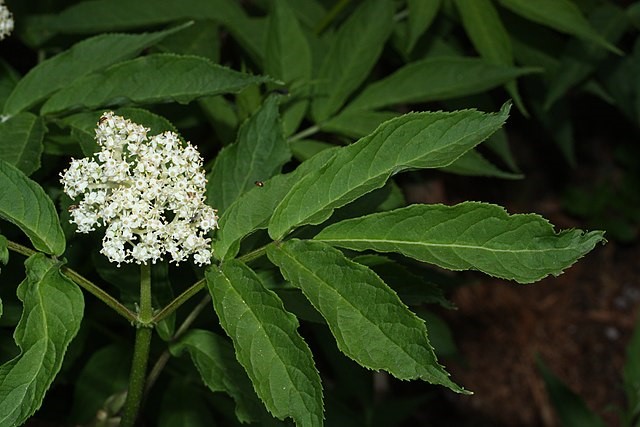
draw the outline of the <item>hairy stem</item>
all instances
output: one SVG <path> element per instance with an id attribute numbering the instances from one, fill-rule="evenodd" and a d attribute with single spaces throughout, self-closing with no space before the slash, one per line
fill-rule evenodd
<path id="1" fill-rule="evenodd" d="M 140 302 L 133 359 L 131 368 L 129 386 L 122 416 L 121 427 L 133 427 L 135 423 L 141 404 L 143 393 L 149 356 L 150 345 L 153 328 L 153 317 L 151 295 L 151 269 L 149 264 L 143 264 L 141 267 L 140 290 Z"/>

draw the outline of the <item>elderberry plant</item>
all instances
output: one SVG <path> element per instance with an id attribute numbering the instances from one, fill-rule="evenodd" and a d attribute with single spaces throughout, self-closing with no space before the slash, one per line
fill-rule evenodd
<path id="1" fill-rule="evenodd" d="M 602 231 L 557 230 L 537 214 L 510 214 L 500 206 L 482 202 L 407 205 L 396 177 L 424 169 L 508 179 L 520 178 L 503 128 L 512 110 L 503 87 L 524 116 L 528 100 L 537 112 L 539 102 L 520 95 L 521 76 L 538 74 L 541 65 L 516 59 L 496 6 L 565 35 L 567 43 L 579 41 L 617 52 L 570 0 L 542 1 L 546 14 L 520 0 L 432 2 L 376 0 L 358 2 L 194 0 L 95 0 L 36 2 L 42 14 L 15 3 L 19 48 L 37 50 L 39 60 L 22 76 L 7 59 L 0 66 L 0 228 L 1 293 L 0 426 L 20 425 L 35 417 L 82 425 L 189 425 L 238 424 L 319 426 L 347 418 L 352 425 L 373 425 L 374 404 L 365 369 L 354 374 L 354 364 L 404 380 L 419 380 L 459 394 L 469 394 L 440 364 L 430 338 L 439 328 L 438 318 L 423 311 L 428 303 L 449 307 L 439 270 L 472 270 L 519 283 L 531 283 L 562 272 L 604 240 Z M 481 56 L 468 56 L 452 36 L 451 16 L 457 16 Z M 12 15 L 0 4 L 0 39 L 12 31 Z M 479 153 L 483 145 L 511 170 L 502 170 Z M 482 37 L 474 6 L 491 25 Z M 384 68 L 400 61 L 400 68 L 381 75 Z M 350 401 L 357 401 L 363 410 L 345 408 Z M 345 371 L 359 380 L 343 379 Z"/>

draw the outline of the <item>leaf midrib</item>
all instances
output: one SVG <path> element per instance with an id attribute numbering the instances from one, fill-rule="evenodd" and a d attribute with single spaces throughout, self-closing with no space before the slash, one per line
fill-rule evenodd
<path id="1" fill-rule="evenodd" d="M 467 244 L 442 243 L 422 242 L 417 242 L 405 240 L 366 238 L 367 239 L 355 238 L 342 239 L 338 238 L 318 238 L 317 241 L 322 241 L 328 243 L 338 243 L 347 242 L 373 244 L 394 244 L 402 246 L 436 247 L 452 248 L 470 250 L 480 250 L 499 253 L 538 253 L 573 250 L 571 247 L 536 249 L 503 249 Z"/>

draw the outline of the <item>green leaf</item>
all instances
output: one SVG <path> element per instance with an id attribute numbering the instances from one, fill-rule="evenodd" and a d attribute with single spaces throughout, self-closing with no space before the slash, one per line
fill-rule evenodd
<path id="1" fill-rule="evenodd" d="M 310 79 L 312 68 L 310 47 L 296 17 L 287 1 L 275 2 L 268 22 L 264 68 L 265 73 L 288 83 L 303 81 Z"/>
<path id="2" fill-rule="evenodd" d="M 186 28 L 190 24 L 186 24 L 165 31 L 137 34 L 104 34 L 84 40 L 74 45 L 69 49 L 55 56 L 41 62 L 30 70 L 18 83 L 5 104 L 4 114 L 13 115 L 33 106 L 58 90 L 67 87 L 82 77 L 105 68 L 121 61 L 135 57 L 143 50 L 155 44 L 169 35 Z"/>
<path id="3" fill-rule="evenodd" d="M 225 25 L 235 39 L 258 60 L 262 51 L 264 38 L 261 23 L 247 16 L 239 3 L 234 0 L 182 0 L 178 2 L 171 0 L 137 0 L 133 2 L 126 0 L 90 0 L 73 5 L 56 15 L 39 15 L 27 17 L 28 27 L 35 36 L 33 42 L 39 44 L 56 33 L 71 34 L 82 34 L 142 28 L 191 19 L 196 20 L 210 20 Z"/>
<path id="4" fill-rule="evenodd" d="M 309 139 L 298 139 L 293 141 L 289 141 L 289 145 L 292 152 L 293 157 L 297 160 L 304 161 L 309 159 L 320 152 L 332 148 L 337 148 L 335 144 L 327 142 Z"/>
<path id="5" fill-rule="evenodd" d="M 179 33 L 165 39 L 158 44 L 156 47 L 164 52 L 171 52 L 179 54 L 200 56 L 208 59 L 215 63 L 220 63 L 221 36 L 220 27 L 214 22 L 210 20 L 200 20 L 194 22 L 192 25 Z"/>
<path id="6" fill-rule="evenodd" d="M 418 379 L 445 386 L 457 392 L 465 391 L 451 381 L 443 367 L 439 365 L 428 339 L 426 325 L 403 304 L 395 292 L 388 287 L 374 272 L 362 265 L 349 260 L 339 251 L 321 242 L 307 241 L 294 239 L 275 245 L 269 245 L 267 250 L 268 258 L 279 267 L 285 278 L 298 287 L 325 319 L 336 340 L 338 347 L 343 353 L 363 366 L 375 370 L 382 369 L 403 380 Z"/>
<path id="7" fill-rule="evenodd" d="M 7 63 L 2 59 L 0 59 L 0 110 L 4 110 L 4 106 L 7 100 L 11 93 L 14 89 L 21 76 Z"/>
<path id="8" fill-rule="evenodd" d="M 521 68 L 491 63 L 480 58 L 464 57 L 436 57 L 413 62 L 406 65 L 385 78 L 371 84 L 345 108 L 345 113 L 357 110 L 370 110 L 399 104 L 412 103 L 420 103 L 455 98 L 484 92 L 488 90 L 513 80 L 520 76 L 539 71 L 534 68 Z"/>
<path id="9" fill-rule="evenodd" d="M 455 0 L 457 8 L 466 32 L 478 53 L 491 63 L 509 66 L 513 66 L 513 59 L 512 46 L 509 34 L 503 24 L 497 11 L 490 0 Z M 525 111 L 515 80 L 506 83 L 507 89 L 521 111 Z"/>
<path id="10" fill-rule="evenodd" d="M 22 113 L 11 117 L 5 121 L 0 122 L 0 158 L 18 168 L 27 175 L 31 174 L 35 171 L 40 168 L 40 162 L 43 149 L 43 141 L 45 130 L 44 120 L 40 117 L 34 115 L 30 113 Z"/>
<path id="11" fill-rule="evenodd" d="M 273 7 L 268 24 L 264 65 L 265 74 L 277 78 L 287 84 L 291 89 L 294 96 L 299 94 L 301 85 L 308 84 L 312 73 L 312 58 L 308 41 L 291 7 L 291 3 L 286 1 L 275 1 Z M 286 136 L 293 133 L 298 127 L 306 112 L 309 103 L 308 99 L 300 99 L 291 104 L 285 111 L 283 115 L 283 122 Z"/>
<path id="12" fill-rule="evenodd" d="M 320 0 L 286 0 L 289 6 L 295 13 L 299 21 L 308 28 L 313 28 L 317 26 L 319 21 L 325 16 L 327 12 Z"/>
<path id="13" fill-rule="evenodd" d="M 601 45 L 596 45 L 578 40 L 573 40 L 568 43 L 561 57 L 561 62 L 558 70 L 552 76 L 546 95 L 543 108 L 548 111 L 553 104 L 565 96 L 570 89 L 583 81 L 596 70 L 602 60 L 606 58 L 608 53 Z M 624 25 L 626 21 L 624 10 L 609 3 L 604 3 L 594 10 L 590 17 L 591 24 L 610 42 L 615 43 L 620 39 L 627 29 L 629 25 Z"/>
<path id="14" fill-rule="evenodd" d="M 466 32 L 477 51 L 486 59 L 492 63 L 508 65 L 513 65 L 513 58 L 511 42 L 507 31 L 502 23 L 497 11 L 490 0 L 455 0 L 458 12 L 461 16 L 463 25 Z"/>
<path id="15" fill-rule="evenodd" d="M 239 19 L 244 15 L 241 5 L 232 0 L 182 0 L 179 4 L 170 0 L 137 0 L 133 2 L 125 0 L 91 0 L 76 4 L 66 9 L 42 23 L 48 31 L 70 34 L 94 33 L 152 26 L 185 19 L 212 19 L 218 22 L 229 22 Z"/>
<path id="16" fill-rule="evenodd" d="M 227 210 L 223 211 L 218 222 L 220 226 L 213 243 L 214 255 L 218 259 L 222 260 L 230 257 L 234 257 L 238 252 L 240 241 L 255 230 L 267 228 L 268 222 L 277 206 L 294 185 L 308 173 L 324 165 L 335 154 L 336 148 L 322 151 L 300 165 L 294 172 L 284 175 L 278 175 L 264 182 L 262 187 L 256 186 L 238 198 Z"/>
<path id="17" fill-rule="evenodd" d="M 429 27 L 435 18 L 441 6 L 441 0 L 431 0 L 427 1 L 421 0 L 407 0 L 408 14 L 408 34 L 407 51 L 411 52 L 420 37 Z"/>
<path id="18" fill-rule="evenodd" d="M 268 416 L 262 404 L 258 398 L 246 373 L 236 359 L 233 347 L 227 340 L 209 331 L 195 329 L 190 331 L 170 346 L 171 354 L 177 357 L 185 350 L 187 350 L 205 385 L 213 392 L 224 392 L 231 396 L 236 404 L 235 414 L 240 422 L 247 423 L 260 420 L 264 416 Z"/>
<path id="19" fill-rule="evenodd" d="M 337 133 L 354 138 L 360 138 L 373 132 L 379 125 L 400 115 L 400 113 L 385 111 L 380 111 L 358 110 L 352 111 L 348 110 L 342 112 L 326 121 L 318 125 L 321 130 L 328 132 Z"/>
<path id="20" fill-rule="evenodd" d="M 537 359 L 538 368 L 543 377 L 548 394 L 563 427 L 604 427 L 605 423 L 602 419 L 590 410 L 582 398 L 565 385 L 540 359 Z"/>
<path id="21" fill-rule="evenodd" d="M 238 126 L 238 118 L 235 104 L 226 99 L 221 95 L 218 96 L 204 97 L 198 100 L 198 103 L 211 124 L 216 135 L 224 146 L 232 142 L 236 135 L 236 131 Z"/>
<path id="22" fill-rule="evenodd" d="M 410 168 L 434 168 L 446 166 L 484 140 L 504 124 L 508 115 L 510 104 L 505 104 L 500 112 L 487 114 L 472 110 L 465 110 L 449 113 L 444 112 L 407 114 L 384 123 L 373 133 L 351 145 L 340 148 L 327 165 L 308 174 L 295 184 L 276 209 L 269 224 L 269 234 L 274 240 L 279 239 L 295 227 L 304 224 L 319 224 L 328 218 L 334 210 L 383 185 L 391 175 Z"/>
<path id="23" fill-rule="evenodd" d="M 557 102 L 551 106 L 550 110 L 544 111 L 542 106 L 537 103 L 533 103 L 533 111 L 542 126 L 551 136 L 555 144 L 559 147 L 568 163 L 574 167 L 576 163 L 574 129 L 574 122 L 571 118 L 571 107 L 569 101 L 565 99 Z"/>
<path id="24" fill-rule="evenodd" d="M 430 339 L 433 345 L 435 353 L 439 357 L 455 357 L 458 353 L 451 329 L 444 319 L 430 311 L 418 308 L 416 314 L 425 321 L 429 328 L 430 335 Z"/>
<path id="25" fill-rule="evenodd" d="M 85 76 L 53 95 L 42 107 L 41 114 L 45 115 L 64 112 L 70 109 L 84 108 L 93 109 L 127 103 L 135 103 L 139 104 L 175 101 L 181 103 L 187 103 L 199 97 L 227 93 L 235 93 L 250 85 L 271 81 L 268 77 L 254 76 L 242 73 L 214 64 L 205 58 L 170 54 L 153 54 L 116 64 L 102 71 Z"/>
<path id="26" fill-rule="evenodd" d="M 600 45 L 612 52 L 621 55 L 621 51 L 610 43 L 593 28 L 577 6 L 571 0 L 538 0 L 534 2 L 527 0 L 498 0 L 504 7 L 525 18 L 532 21 L 549 27 L 561 32 L 569 34 Z"/>
<path id="27" fill-rule="evenodd" d="M 322 386 L 309 348 L 297 331 L 299 325 L 296 317 L 285 311 L 282 302 L 275 293 L 264 288 L 256 274 L 245 265 L 232 259 L 222 264 L 220 268 L 212 267 L 207 270 L 206 275 L 208 289 L 212 296 L 214 308 L 220 320 L 220 324 L 233 341 L 237 359 L 247 372 L 256 392 L 270 412 L 280 420 L 290 416 L 298 426 L 321 426 L 323 418 Z"/>
<path id="28" fill-rule="evenodd" d="M 27 277 L 19 286 L 17 295 L 24 305 L 23 314 L 14 334 L 14 338 L 21 351 L 20 355 L 0 366 L 0 425 L 19 425 L 25 422 L 40 406 L 48 389 L 60 369 L 68 345 L 79 330 L 84 308 L 83 294 L 76 285 L 59 272 L 61 263 L 48 259 L 44 254 L 35 254 L 25 261 Z"/>
<path id="29" fill-rule="evenodd" d="M 450 165 L 441 169 L 451 173 L 470 176 L 480 176 L 493 177 L 505 179 L 522 179 L 524 175 L 515 173 L 503 171 L 482 156 L 481 154 L 474 150 L 470 150 L 464 154 Z"/>
<path id="30" fill-rule="evenodd" d="M 426 304 L 438 304 L 444 308 L 452 309 L 456 307 L 450 301 L 445 298 L 441 287 L 436 284 L 437 278 L 431 277 L 422 270 L 418 273 L 411 272 L 408 268 L 394 260 L 378 254 L 364 254 L 353 258 L 353 261 L 366 266 L 372 270 L 389 286 L 395 291 L 403 302 L 410 306 Z"/>
<path id="31" fill-rule="evenodd" d="M 500 158 L 501 161 L 513 171 L 519 171 L 519 168 L 511 150 L 506 131 L 502 128 L 495 132 L 483 145 L 488 148 Z"/>
<path id="32" fill-rule="evenodd" d="M 16 168 L 2 160 L 0 160 L 0 211 L 0 218 L 11 222 L 20 228 L 29 238 L 36 249 L 43 252 L 54 255 L 61 255 L 65 249 L 65 239 L 54 204 L 41 187 Z"/>
<path id="33" fill-rule="evenodd" d="M 636 322 L 632 336 L 626 349 L 626 359 L 623 371 L 623 383 L 627 401 L 627 406 L 626 417 L 630 422 L 626 425 L 633 426 L 630 420 L 636 420 L 636 427 L 639 420 L 640 422 L 640 358 L 637 356 L 640 355 L 640 316 Z"/>
<path id="34" fill-rule="evenodd" d="M 279 95 L 272 95 L 265 100 L 261 108 L 240 127 L 236 143 L 226 147 L 218 154 L 211 171 L 207 178 L 207 200 L 210 205 L 222 211 L 232 204 L 239 196 L 250 189 L 256 187 L 255 182 L 266 180 L 279 172 L 281 168 L 291 157 L 291 153 L 287 143 L 284 138 L 279 113 Z"/>
<path id="35" fill-rule="evenodd" d="M 557 275 L 595 247 L 596 243 L 604 241 L 603 232 L 595 231 L 586 233 L 581 230 L 567 230 L 556 233 L 550 223 L 536 214 L 523 214 L 509 215 L 501 206 L 472 202 L 466 202 L 454 206 L 434 205 L 416 205 L 344 221 L 325 228 L 314 239 L 337 246 L 357 250 L 371 249 L 382 252 L 397 252 L 409 257 L 453 270 L 477 270 L 493 276 L 528 283 L 535 282 L 550 274 Z"/>
<path id="36" fill-rule="evenodd" d="M 357 89 L 367 76 L 380 55 L 393 26 L 393 3 L 387 0 L 370 0 L 361 3 L 357 10 L 345 21 L 333 37 L 331 45 L 316 77 L 319 81 L 317 94 L 312 105 L 313 118 L 318 122 L 322 122 L 338 111 L 353 91 Z"/>

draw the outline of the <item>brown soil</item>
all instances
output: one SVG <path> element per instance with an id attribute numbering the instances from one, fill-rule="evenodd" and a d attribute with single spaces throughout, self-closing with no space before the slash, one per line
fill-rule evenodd
<path id="1" fill-rule="evenodd" d="M 607 246 L 598 248 L 559 277 L 546 279 L 534 285 L 520 286 L 498 280 L 484 280 L 459 289 L 453 298 L 460 310 L 448 316 L 465 363 L 447 364 L 455 380 L 475 392 L 474 396 L 457 398 L 457 403 L 462 410 L 479 413 L 503 426 L 557 426 L 557 421 L 535 361 L 538 356 L 574 391 L 583 397 L 589 406 L 605 419 L 608 426 L 620 425 L 614 407 L 624 405 L 624 396 L 621 387 L 621 370 L 624 362 L 626 345 L 631 334 L 640 303 L 640 247 L 624 248 L 609 242 Z"/>

